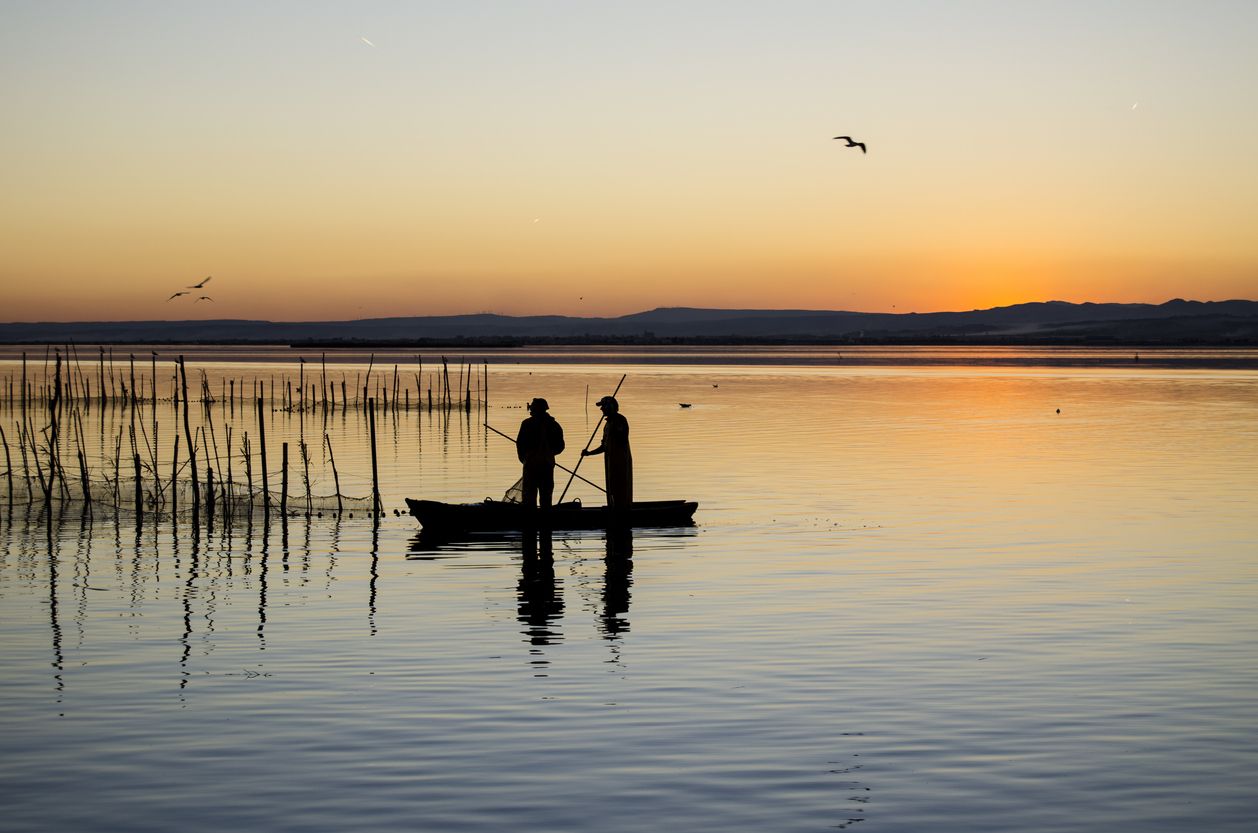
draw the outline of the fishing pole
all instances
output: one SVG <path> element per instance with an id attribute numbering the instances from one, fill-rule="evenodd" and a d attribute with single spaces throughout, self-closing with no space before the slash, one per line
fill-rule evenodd
<path id="1" fill-rule="evenodd" d="M 572 470 L 556 462 L 555 465 L 562 470 L 571 474 L 575 477 L 605 493 L 607 489 L 578 475 Z M 514 443 L 515 441 L 512 437 L 497 429 L 485 422 L 484 426 L 505 439 Z"/>

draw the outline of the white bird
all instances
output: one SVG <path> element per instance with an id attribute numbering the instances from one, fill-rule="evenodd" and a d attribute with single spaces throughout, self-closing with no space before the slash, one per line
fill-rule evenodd
<path id="1" fill-rule="evenodd" d="M 369 46 L 376 47 L 374 43 L 364 36 L 360 36 L 360 41 Z"/>

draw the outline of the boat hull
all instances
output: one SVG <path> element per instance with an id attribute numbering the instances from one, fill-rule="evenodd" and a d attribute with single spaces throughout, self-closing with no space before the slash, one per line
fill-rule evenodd
<path id="1" fill-rule="evenodd" d="M 407 498 L 406 502 L 410 512 L 427 531 L 470 532 L 501 532 L 525 530 L 589 530 L 615 528 L 641 528 L 691 526 L 698 503 L 683 500 L 635 502 L 629 510 L 615 510 L 606 506 L 589 507 L 576 502 L 563 503 L 544 511 L 517 504 L 488 500 L 478 503 L 455 504 Z"/>

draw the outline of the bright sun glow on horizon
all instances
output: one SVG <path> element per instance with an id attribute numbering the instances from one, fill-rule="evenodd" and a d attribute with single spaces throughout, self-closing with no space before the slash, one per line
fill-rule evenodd
<path id="1" fill-rule="evenodd" d="M 1199 4 L 928 2 L 643 3 L 627 7 L 585 3 L 456 5 L 384 1 L 337 9 L 281 0 L 255 8 L 117 3 L 79 6 L 72 17 L 37 2 L 10 3 L 0 35 L 0 95 L 10 116 L 0 142 L 0 321 L 217 318 L 316 320 L 482 312 L 611 316 L 668 306 L 916 312 L 984 308 L 1031 301 L 1145 302 L 1258 298 L 1258 162 L 1258 104 L 1248 87 L 1258 74 L 1258 4 L 1216 0 Z M 214 274 L 206 296 L 169 295 Z M 867 154 L 831 137 L 846 134 L 867 145 Z"/>

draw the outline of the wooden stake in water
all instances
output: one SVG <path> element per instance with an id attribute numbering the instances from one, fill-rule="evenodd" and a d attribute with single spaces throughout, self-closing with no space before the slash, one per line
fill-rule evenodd
<path id="1" fill-rule="evenodd" d="M 178 488 L 177 483 L 178 465 L 180 436 L 176 433 L 174 442 L 172 458 L 171 473 L 171 516 L 174 517 L 177 511 Z"/>
<path id="2" fill-rule="evenodd" d="M 91 494 L 89 473 L 84 449 L 85 445 L 85 439 L 82 429 L 81 417 L 76 408 L 75 415 L 76 443 L 78 447 L 78 459 L 80 467 L 81 487 L 86 511 L 90 513 L 92 500 Z"/>
<path id="3" fill-rule="evenodd" d="M 471 391 L 472 365 L 467 363 L 464 375 L 464 382 L 465 386 L 464 395 L 464 409 L 465 413 L 471 413 Z M 461 373 L 463 372 L 461 366 Z"/>
<path id="4" fill-rule="evenodd" d="M 138 528 L 142 524 L 143 510 L 143 495 L 140 457 L 138 453 L 134 453 L 133 456 L 135 487 L 135 499 L 136 523 Z"/>
<path id="5" fill-rule="evenodd" d="M 312 513 L 312 499 L 309 475 L 309 460 L 308 447 L 303 438 L 300 443 L 300 451 L 303 467 L 303 481 L 306 497 L 306 517 L 309 518 Z"/>
<path id="6" fill-rule="evenodd" d="M 282 443 L 282 457 L 281 490 L 280 509 L 281 517 L 287 518 L 288 469 L 288 442 Z"/>
<path id="7" fill-rule="evenodd" d="M 338 508 L 338 513 L 343 512 L 343 505 L 341 491 L 339 485 L 339 476 L 335 462 L 329 435 L 325 431 L 325 441 L 327 445 L 328 453 L 333 472 Z"/>
<path id="8" fill-rule="evenodd" d="M 105 351 L 103 346 L 99 348 L 99 369 L 100 403 L 103 410 L 107 402 L 107 390 L 105 382 Z"/>
<path id="9" fill-rule="evenodd" d="M 207 462 L 206 471 L 206 500 L 207 522 L 208 526 L 212 529 L 215 509 L 215 499 L 213 469 Z"/>
<path id="10" fill-rule="evenodd" d="M 13 483 L 13 471 L 10 451 L 6 436 L 2 425 L 0 425 L 0 440 L 3 444 L 5 453 L 7 485 L 8 489 L 7 496 L 7 501 L 10 518 L 12 517 L 14 490 Z"/>
<path id="11" fill-rule="evenodd" d="M 369 418 L 370 442 L 372 466 L 373 500 L 373 517 L 382 512 L 382 504 L 380 495 L 378 473 L 375 416 L 374 400 L 370 403 Z"/>
<path id="12" fill-rule="evenodd" d="M 199 522 L 199 509 L 200 499 L 197 469 L 196 450 L 190 426 L 189 415 L 190 404 L 187 387 L 186 368 L 184 358 L 181 354 L 178 360 L 181 384 L 183 422 L 189 460 L 189 468 L 191 480 L 193 520 L 194 528 Z"/>
<path id="13" fill-rule="evenodd" d="M 269 518 L 270 506 L 269 483 L 268 477 L 263 398 L 258 398 L 257 405 L 259 432 L 261 474 L 263 493 L 264 516 Z"/>
<path id="14" fill-rule="evenodd" d="M 231 440 L 232 430 L 230 425 L 225 428 L 226 436 L 226 450 L 227 466 L 225 500 L 225 517 L 228 527 L 230 528 L 234 511 L 234 484 L 232 470 Z"/>
<path id="15" fill-rule="evenodd" d="M 252 465 L 251 450 L 251 445 L 246 431 L 242 440 L 242 449 L 246 471 L 246 477 L 249 500 L 249 518 L 252 518 L 253 496 Z"/>

